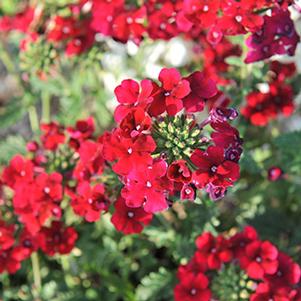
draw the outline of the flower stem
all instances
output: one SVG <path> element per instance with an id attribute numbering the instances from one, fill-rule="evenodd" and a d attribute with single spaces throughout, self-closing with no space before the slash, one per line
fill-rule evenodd
<path id="1" fill-rule="evenodd" d="M 48 123 L 49 121 L 50 123 L 51 113 L 51 107 L 50 105 L 51 99 L 50 95 L 48 91 L 46 91 L 42 93 L 42 122 Z"/>
<path id="2" fill-rule="evenodd" d="M 37 299 L 38 299 L 40 292 L 42 283 L 41 281 L 41 277 L 40 270 L 38 253 L 37 252 L 33 252 L 35 253 L 32 253 L 31 258 L 33 274 L 34 289 L 33 292 L 35 296 L 33 296 Z"/>
<path id="3" fill-rule="evenodd" d="M 35 107 L 34 106 L 30 106 L 28 109 L 29 118 L 32 131 L 36 135 L 39 130 L 39 122 L 37 112 Z"/>

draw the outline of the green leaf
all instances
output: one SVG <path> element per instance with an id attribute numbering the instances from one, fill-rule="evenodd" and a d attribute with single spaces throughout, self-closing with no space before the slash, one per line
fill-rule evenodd
<path id="1" fill-rule="evenodd" d="M 141 280 L 141 284 L 138 287 L 136 291 L 136 297 L 138 301 L 156 301 L 171 300 L 173 293 L 173 278 L 172 274 L 168 272 L 164 267 L 160 267 L 158 272 L 152 272 Z"/>
<path id="2" fill-rule="evenodd" d="M 0 128 L 5 128 L 15 124 L 16 123 L 23 117 L 25 113 L 25 109 L 20 100 L 18 99 L 12 99 L 7 105 L 1 108 L 0 109 Z"/>
<path id="3" fill-rule="evenodd" d="M 26 152 L 26 142 L 23 137 L 19 136 L 10 136 L 4 140 L 0 142 L 0 163 L 6 163 L 16 154 L 25 154 Z"/>

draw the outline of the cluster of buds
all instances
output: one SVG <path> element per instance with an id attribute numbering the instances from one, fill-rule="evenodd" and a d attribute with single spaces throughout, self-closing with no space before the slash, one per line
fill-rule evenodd
<path id="1" fill-rule="evenodd" d="M 62 7 L 46 2 L 35 7 L 28 7 L 22 12 L 13 17 L 4 16 L 0 21 L 0 31 L 9 31 L 14 29 L 26 32 L 29 38 L 33 34 L 42 35 L 44 39 L 59 47 L 63 46 L 67 55 L 77 55 L 92 47 L 96 42 L 98 35 L 108 36 L 122 43 L 132 41 L 139 45 L 146 35 L 152 39 L 162 39 L 167 40 L 180 35 L 197 42 L 202 35 L 206 36 L 208 42 L 215 45 L 221 42 L 225 36 L 253 33 L 248 42 L 251 50 L 245 62 L 251 62 L 267 58 L 275 54 L 286 54 L 293 55 L 299 39 L 290 16 L 288 6 L 293 4 L 291 0 L 281 1 L 277 0 L 269 1 L 242 0 L 214 1 L 203 0 L 199 1 L 193 0 L 164 1 L 160 0 L 144 1 L 129 1 L 120 0 L 116 1 L 106 0 L 78 0 L 76 1 L 64 1 Z M 273 11 L 271 17 L 266 14 L 269 10 Z"/>
<path id="2" fill-rule="evenodd" d="M 211 300 L 228 301 L 236 300 L 265 301 L 275 300 L 296 301 L 301 301 L 301 296 L 300 279 L 301 271 L 300 266 L 290 257 L 286 254 L 280 251 L 271 242 L 260 240 L 257 233 L 254 228 L 247 226 L 244 230 L 228 238 L 222 235 L 215 237 L 210 233 L 206 232 L 196 238 L 196 242 L 197 250 L 188 263 L 179 267 L 177 275 L 179 281 L 174 290 L 175 300 L 196 301 L 207 301 Z"/>
<path id="3" fill-rule="evenodd" d="M 159 83 L 145 79 L 140 84 L 130 79 L 124 81 L 114 90 L 119 104 L 115 110 L 116 128 L 99 136 L 95 136 L 95 126 L 92 118 L 78 121 L 75 126 L 65 128 L 55 122 L 41 125 L 41 133 L 40 142 L 34 141 L 27 144 L 28 152 L 26 156 L 16 155 L 3 170 L 0 183 L 0 199 L 3 206 L 0 241 L 0 258 L 6 261 L 2 269 L 12 273 L 20 268 L 20 262 L 39 249 L 51 256 L 57 253 L 66 254 L 72 250 L 78 235 L 73 227 L 65 225 L 66 210 L 71 207 L 74 213 L 88 222 L 94 222 L 100 219 L 102 214 L 110 211 L 112 215 L 111 220 L 116 229 L 126 234 L 142 232 L 144 226 L 150 223 L 154 213 L 165 210 L 176 200 L 195 200 L 197 190 L 206 190 L 214 201 L 223 197 L 228 187 L 232 186 L 239 177 L 239 161 L 242 150 L 242 141 L 237 130 L 227 122 L 237 117 L 237 112 L 231 108 L 215 106 L 225 97 L 218 91 L 214 82 L 204 76 L 203 72 L 196 72 L 185 78 L 175 69 L 163 69 L 159 76 Z M 205 112 L 205 107 L 209 107 L 209 113 Z"/>

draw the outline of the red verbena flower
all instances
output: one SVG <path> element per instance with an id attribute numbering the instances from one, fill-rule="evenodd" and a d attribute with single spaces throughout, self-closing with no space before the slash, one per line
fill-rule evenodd
<path id="1" fill-rule="evenodd" d="M 117 230 L 125 234 L 129 234 L 138 233 L 142 232 L 143 228 L 151 222 L 153 216 L 151 213 L 147 213 L 143 208 L 135 208 L 127 206 L 125 200 L 121 197 L 120 196 L 114 205 L 115 210 L 112 216 L 111 221 Z"/>

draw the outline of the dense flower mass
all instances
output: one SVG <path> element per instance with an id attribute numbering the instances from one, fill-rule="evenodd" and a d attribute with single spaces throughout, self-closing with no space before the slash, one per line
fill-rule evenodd
<path id="1" fill-rule="evenodd" d="M 261 241 L 253 227 L 247 226 L 243 231 L 229 237 L 221 235 L 214 237 L 211 233 L 206 232 L 196 238 L 196 242 L 197 250 L 191 260 L 186 264 L 179 267 L 177 275 L 179 282 L 174 289 L 175 301 L 196 301 L 223 300 L 237 300 L 266 301 L 275 300 L 296 301 L 300 301 L 300 282 L 301 270 L 299 265 L 293 261 L 293 259 L 279 250 L 270 241 Z M 231 283 L 227 278 L 234 279 L 238 279 L 238 283 Z M 226 297 L 225 292 L 229 293 Z"/>
<path id="2" fill-rule="evenodd" d="M 265 126 L 272 120 L 276 119 L 278 115 L 289 116 L 294 112 L 295 106 L 293 99 L 294 94 L 292 86 L 286 81 L 294 75 L 296 69 L 294 64 L 282 64 L 276 61 L 270 65 L 271 77 L 269 80 L 267 92 L 255 91 L 250 92 L 246 97 L 247 103 L 241 110 L 242 115 L 251 122 L 254 126 Z"/>
<path id="3" fill-rule="evenodd" d="M 96 222 L 108 211 L 112 212 L 111 222 L 117 230 L 125 234 L 140 233 L 152 220 L 153 214 L 168 209 L 176 200 L 187 200 L 194 201 L 197 196 L 203 197 L 200 192 L 208 193 L 212 200 L 217 200 L 223 197 L 227 191 L 239 178 L 239 161 L 242 150 L 242 141 L 236 128 L 232 127 L 229 122 L 237 117 L 237 111 L 217 102 L 223 94 L 218 90 L 214 81 L 206 77 L 203 72 L 197 71 L 186 77 L 182 76 L 178 70 L 164 68 L 159 75 L 158 82 L 145 79 L 139 83 L 131 79 L 125 80 L 114 90 L 118 103 L 115 112 L 116 128 L 95 137 L 95 126 L 92 118 L 77 121 L 75 126 L 64 127 L 55 122 L 41 124 L 41 133 L 40 142 L 32 141 L 27 144 L 27 156 L 15 155 L 2 173 L 1 186 L 4 203 L 11 204 L 14 215 L 9 225 L 1 221 L 0 245 L 3 258 L 11 258 L 11 262 L 2 269 L 12 273 L 21 267 L 20 262 L 39 249 L 50 256 L 70 253 L 74 246 L 78 236 L 74 228 L 65 224 L 66 211 L 71 207 L 74 214 L 89 222 Z M 197 114 L 201 112 L 206 116 L 201 119 Z M 219 263 L 213 258 L 213 265 L 222 263 L 225 258 Z"/>
<path id="4" fill-rule="evenodd" d="M 245 0 L 211 1 L 204 0 L 200 1 L 190 0 L 164 1 L 160 0 L 148 1 L 133 1 L 129 3 L 123 0 L 114 1 L 108 0 L 76 0 L 62 7 L 58 4 L 49 4 L 33 6 L 29 6 L 14 16 L 10 17 L 6 16 L 0 19 L 0 31 L 18 30 L 27 34 L 25 40 L 30 43 L 39 43 L 40 38 L 46 40 L 57 48 L 63 47 L 67 56 L 77 55 L 89 49 L 96 43 L 100 36 L 108 36 L 122 43 L 132 41 L 138 45 L 147 36 L 153 39 L 161 39 L 168 40 L 176 36 L 181 35 L 197 43 L 204 37 L 212 45 L 226 42 L 224 36 L 251 34 L 246 43 L 251 48 L 246 59 L 247 63 L 265 59 L 275 54 L 294 54 L 299 37 L 295 30 L 288 8 L 294 1 L 249 1 Z M 62 15 L 59 10 L 65 10 Z M 271 10 L 271 14 L 266 13 Z"/>

